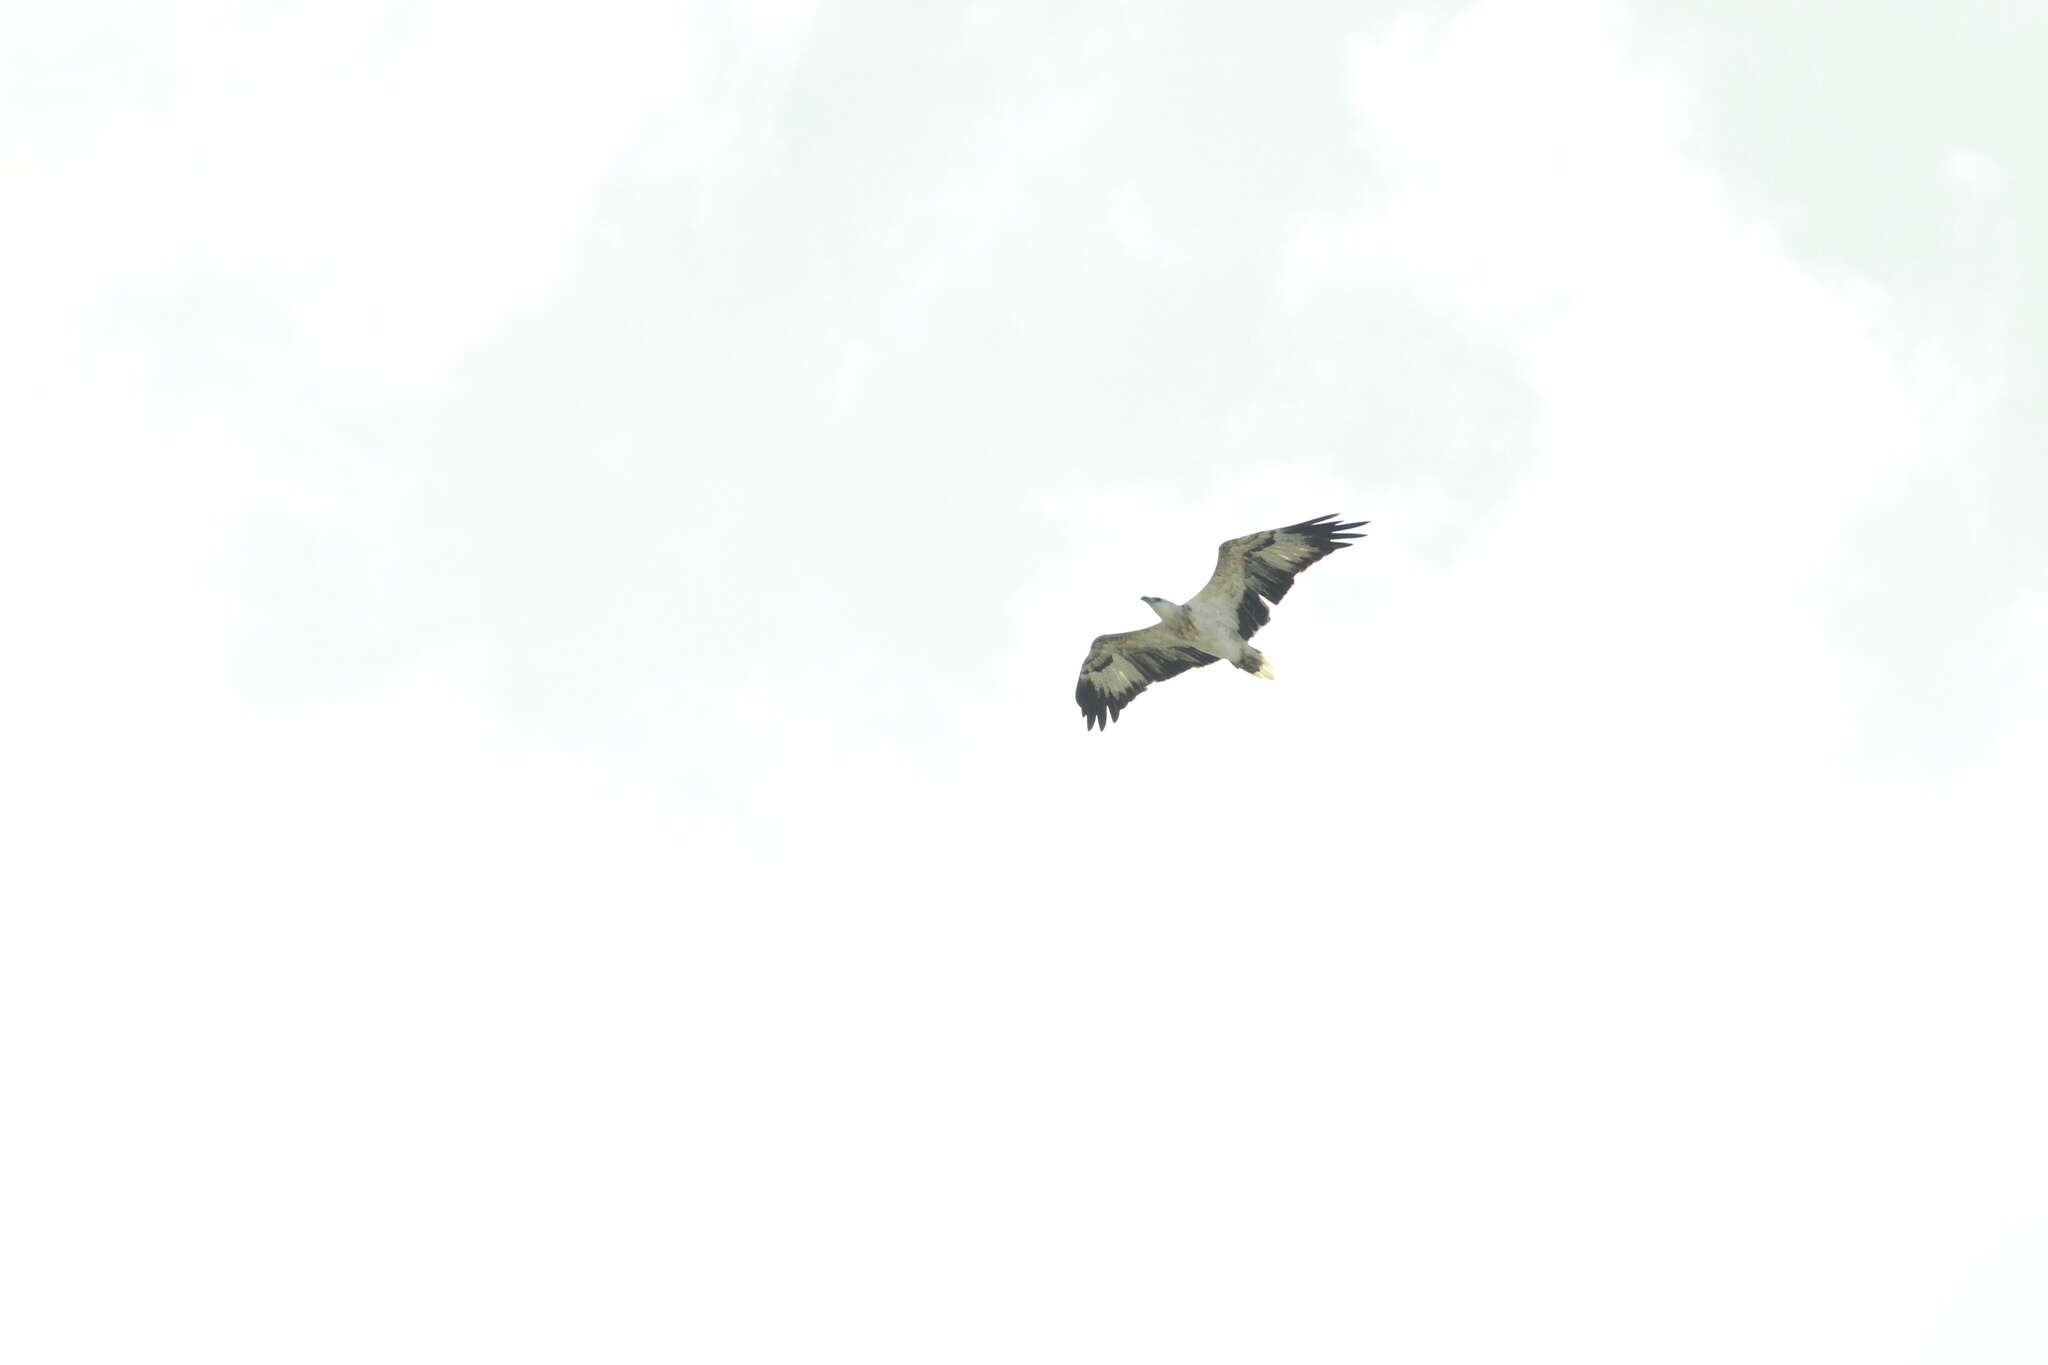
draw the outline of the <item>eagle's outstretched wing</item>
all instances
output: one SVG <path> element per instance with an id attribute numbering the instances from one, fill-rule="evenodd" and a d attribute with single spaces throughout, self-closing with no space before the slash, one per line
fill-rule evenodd
<path id="1" fill-rule="evenodd" d="M 1089 728 L 1107 727 L 1134 698 L 1151 684 L 1216 661 L 1216 656 L 1195 648 L 1170 633 L 1163 624 L 1134 631 L 1096 637 L 1082 666 L 1075 695 Z"/>
<path id="2" fill-rule="evenodd" d="M 1351 530 L 1368 522 L 1340 523 L 1333 514 L 1281 528 L 1256 533 L 1224 542 L 1219 548 L 1217 566 L 1208 584 L 1186 605 L 1202 615 L 1218 611 L 1235 620 L 1238 635 L 1247 640 L 1270 619 L 1267 601 L 1278 603 L 1288 593 L 1296 574 L 1360 537 Z"/>

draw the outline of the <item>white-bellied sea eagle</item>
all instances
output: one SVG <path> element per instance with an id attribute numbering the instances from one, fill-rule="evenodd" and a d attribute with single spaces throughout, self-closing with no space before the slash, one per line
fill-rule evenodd
<path id="1" fill-rule="evenodd" d="M 1260 678 L 1274 677 L 1264 656 L 1245 642 L 1270 619 L 1267 603 L 1283 600 L 1298 573 L 1358 538 L 1351 530 L 1367 522 L 1339 523 L 1334 514 L 1223 542 L 1211 580 L 1184 605 L 1149 595 L 1141 598 L 1160 618 L 1160 623 L 1139 630 L 1096 637 L 1083 664 L 1075 695 L 1089 728 L 1106 727 L 1148 685 L 1223 659 Z"/>

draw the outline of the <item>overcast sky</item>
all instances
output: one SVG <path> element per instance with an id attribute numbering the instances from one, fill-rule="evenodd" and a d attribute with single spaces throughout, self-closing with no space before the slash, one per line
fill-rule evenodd
<path id="1" fill-rule="evenodd" d="M 2046 141 L 2038 133 L 2048 14 L 2026 6 L 1181 3 L 64 4 L 30 5 L 0 57 L 0 362 L 5 362 L 8 894 L 0 967 L 6 1357 L 23 1361 L 1184 1362 L 2012 1362 L 2048 1359 L 2048 939 L 2040 812 L 2048 752 Z M 1277 681 L 1212 667 L 1147 692 L 1107 734 L 1086 732 L 1071 692 L 1091 636 L 1150 622 L 1139 595 L 1192 596 L 1225 538 L 1325 513 L 1371 519 L 1368 539 L 1306 574 L 1259 638 Z"/>

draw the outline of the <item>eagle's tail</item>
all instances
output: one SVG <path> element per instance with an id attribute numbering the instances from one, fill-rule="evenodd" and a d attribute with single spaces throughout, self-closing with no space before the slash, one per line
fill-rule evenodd
<path id="1" fill-rule="evenodd" d="M 1235 665 L 1236 667 L 1259 678 L 1273 679 L 1275 675 L 1269 662 L 1263 654 L 1246 645 Z"/>

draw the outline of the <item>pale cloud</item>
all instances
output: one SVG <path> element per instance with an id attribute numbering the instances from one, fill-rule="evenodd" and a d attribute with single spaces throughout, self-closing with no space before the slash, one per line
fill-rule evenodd
<path id="1" fill-rule="evenodd" d="M 1897 548 L 1846 560 L 1863 525 L 1902 489 L 1929 481 L 1966 493 L 1975 466 L 1943 457 L 1980 439 L 1999 381 L 1952 346 L 1916 333 L 1912 316 L 1866 282 L 1796 263 L 1754 209 L 1719 187 L 1690 151 L 1684 88 L 1646 63 L 1615 10 L 1591 4 L 1533 14 L 1482 5 L 1441 23 L 1411 22 L 1353 46 L 1352 88 L 1365 148 L 1387 176 L 1350 216 L 1312 218 L 1297 227 L 1284 296 L 1306 317 L 1333 291 L 1402 293 L 1463 328 L 1508 344 L 1541 407 L 1532 436 L 1543 459 L 1510 524 L 1491 548 L 1502 553 L 1524 533 L 1565 545 L 1540 556 L 1548 571 L 1572 573 L 1545 591 L 1608 602 L 1631 653 L 1683 660 L 1703 637 L 1770 641 L 1777 659 L 1829 608 L 1884 592 Z M 1824 667 L 1773 670 L 1815 691 L 1802 701 L 1818 725 L 1838 712 L 1826 657 L 1811 640 L 1794 652 Z M 1709 672 L 1746 668 L 1736 654 L 1717 650 L 1687 666 Z"/>
<path id="2" fill-rule="evenodd" d="M 1116 241 L 1134 257 L 1150 263 L 1173 266 L 1186 264 L 1196 252 L 1187 242 L 1187 231 L 1170 228 L 1156 207 L 1136 184 L 1127 181 L 1117 186 L 1110 201 L 1108 226 Z"/>
<path id="3" fill-rule="evenodd" d="M 1350 88 L 1361 131 L 1388 209 L 1355 224 L 1356 247 L 1390 274 L 1420 267 L 1441 296 L 1490 326 L 1539 326 L 1569 288 L 1592 279 L 1628 286 L 1678 249 L 1661 234 L 1692 221 L 1704 190 L 1698 173 L 1672 154 L 1683 110 L 1674 87 L 1619 47 L 1614 10 L 1598 4 L 1569 4 L 1538 11 L 1482 4 L 1448 21 L 1408 20 L 1383 37 L 1360 38 L 1351 44 Z"/>
<path id="4" fill-rule="evenodd" d="M 586 7 L 572 19 L 444 1 L 382 10 L 188 8 L 160 18 L 164 58 L 179 74 L 163 98 L 102 119 L 88 141 L 34 167 L 39 213 L 13 233 L 63 226 L 70 249 L 41 242 L 42 258 L 98 260 L 95 280 L 66 280 L 66 289 L 161 291 L 180 276 L 235 279 L 276 298 L 312 364 L 329 373 L 406 386 L 429 382 L 529 296 L 558 282 L 573 244 L 590 224 L 599 187 L 618 172 L 644 119 L 683 89 L 700 92 L 687 146 L 661 153 L 669 176 L 714 181 L 731 143 L 750 134 L 738 107 L 750 72 L 783 65 L 803 34 L 810 7 L 775 3 L 721 16 L 715 8 L 623 3 Z"/>
<path id="5" fill-rule="evenodd" d="M 310 8 L 181 29 L 175 40 L 186 93 L 143 155 L 160 157 L 189 216 L 160 225 L 182 236 L 196 263 L 254 273 L 289 291 L 290 303 L 322 365 L 415 383 L 439 371 L 520 296 L 553 280 L 570 237 L 580 228 L 613 148 L 672 74 L 688 64 L 686 11 L 594 9 L 566 22 L 453 3 L 390 16 Z"/>
<path id="6" fill-rule="evenodd" d="M 1988 199 L 2003 195 L 2010 187 L 2010 175 L 1993 158 L 1979 150 L 1967 147 L 1958 147 L 1950 150 L 1943 163 L 1943 171 L 1953 184 L 1965 191 Z"/>
<path id="7" fill-rule="evenodd" d="M 891 220 L 874 228 L 870 246 L 890 276 L 877 304 L 834 339 L 824 391 L 825 408 L 844 417 L 875 400 L 874 388 L 918 361 L 945 313 L 962 300 L 1003 290 L 994 266 L 1003 251 L 1031 232 L 1043 212 L 1045 197 L 1070 170 L 1113 104 L 1099 60 L 1084 63 L 1045 88 L 1006 105 L 968 133 L 929 181 L 906 195 Z"/>

